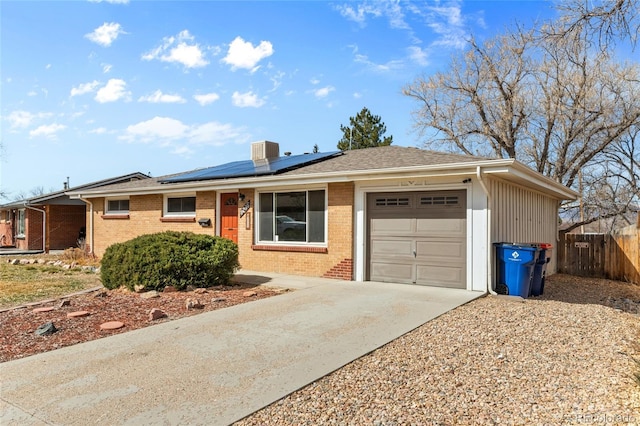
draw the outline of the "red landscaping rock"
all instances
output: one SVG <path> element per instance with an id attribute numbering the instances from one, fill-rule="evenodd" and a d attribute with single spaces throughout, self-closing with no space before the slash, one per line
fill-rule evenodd
<path id="1" fill-rule="evenodd" d="M 187 310 L 194 309 L 202 309 L 204 308 L 204 304 L 203 304 L 197 299 L 187 299 L 186 303 L 185 304 Z"/>
<path id="2" fill-rule="evenodd" d="M 67 317 L 70 318 L 75 318 L 88 316 L 91 314 L 87 311 L 77 311 L 73 312 L 67 313 Z"/>
<path id="3" fill-rule="evenodd" d="M 107 322 L 100 325 L 100 329 L 103 330 L 113 330 L 118 329 L 124 327 L 124 323 L 123 323 L 119 321 L 109 321 L 111 322 Z"/>
<path id="4" fill-rule="evenodd" d="M 167 317 L 167 314 L 161 310 L 156 308 L 154 308 L 150 310 L 149 315 L 149 320 L 151 321 Z"/>
<path id="5" fill-rule="evenodd" d="M 54 310 L 54 307 L 50 306 L 48 307 L 42 307 L 33 309 L 33 312 L 48 312 Z"/>

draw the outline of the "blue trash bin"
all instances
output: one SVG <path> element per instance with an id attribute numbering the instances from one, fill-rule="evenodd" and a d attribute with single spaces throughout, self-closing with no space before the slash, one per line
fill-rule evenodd
<path id="1" fill-rule="evenodd" d="M 552 244 L 548 243 L 530 243 L 531 246 L 538 248 L 539 254 L 534 266 L 534 272 L 532 278 L 530 289 L 530 296 L 539 296 L 543 294 L 546 275 L 546 267 L 550 260 L 550 257 L 547 257 L 547 253 L 552 249 Z"/>
<path id="2" fill-rule="evenodd" d="M 518 296 L 525 298 L 529 297 L 531 282 L 533 277 L 534 267 L 539 255 L 539 250 L 537 246 L 509 243 L 494 243 L 496 250 L 497 269 L 496 280 L 496 293 Z"/>

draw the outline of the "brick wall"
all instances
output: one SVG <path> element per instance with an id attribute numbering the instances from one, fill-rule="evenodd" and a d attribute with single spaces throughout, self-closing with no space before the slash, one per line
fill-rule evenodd
<path id="1" fill-rule="evenodd" d="M 17 248 L 29 250 L 43 250 L 43 215 L 41 212 L 30 209 L 26 209 L 25 222 L 25 240 L 17 240 L 16 245 Z"/>
<path id="2" fill-rule="evenodd" d="M 13 246 L 14 242 L 13 235 L 13 229 L 12 214 L 10 210 L 0 211 L 0 247 L 5 246 Z"/>
<path id="3" fill-rule="evenodd" d="M 353 207 L 354 187 L 352 183 L 338 183 L 328 185 L 328 243 L 326 248 L 271 246 L 255 246 L 254 236 L 255 220 L 255 190 L 242 188 L 246 197 L 239 207 L 250 201 L 252 206 L 238 222 L 239 262 L 244 269 L 256 271 L 285 273 L 306 276 L 326 277 L 350 280 L 353 276 Z M 210 218 L 212 222 L 211 227 L 201 227 L 196 221 L 184 222 L 162 222 L 163 195 L 154 195 L 132 196 L 129 201 L 130 211 L 128 216 L 116 216 L 112 218 L 104 215 L 104 199 L 92 199 L 94 206 L 94 253 L 98 256 L 102 256 L 106 248 L 113 243 L 126 241 L 139 235 L 169 230 L 186 231 L 215 235 L 216 202 L 216 192 L 197 192 L 196 199 L 196 218 Z"/>
<path id="4" fill-rule="evenodd" d="M 86 226 L 86 210 L 85 205 L 51 205 L 46 207 L 47 215 L 47 250 L 63 250 L 72 247 L 78 247 L 78 240 L 80 229 Z"/>
<path id="5" fill-rule="evenodd" d="M 170 230 L 215 235 L 216 195 L 215 190 L 196 193 L 196 219 L 184 221 L 179 219 L 171 220 L 162 217 L 163 207 L 163 194 L 133 196 L 129 199 L 129 215 L 104 215 L 105 202 L 104 198 L 92 199 L 94 211 L 94 248 L 93 252 L 99 257 L 103 255 L 107 247 L 112 244 L 129 240 L 137 236 Z M 211 218 L 211 227 L 201 227 L 196 220 L 200 218 Z"/>
<path id="6" fill-rule="evenodd" d="M 245 218 L 240 218 L 239 241 L 240 263 L 243 268 L 255 271 L 286 273 L 305 276 L 327 277 L 351 280 L 353 275 L 352 261 L 353 253 L 353 206 L 354 188 L 352 183 L 340 183 L 328 185 L 328 245 L 326 250 L 318 250 L 310 248 L 295 248 L 283 246 L 274 250 L 272 246 L 253 246 L 255 216 L 253 208 L 255 196 L 254 190 L 242 190 L 247 196 L 247 200 L 251 200 L 252 207 L 248 212 L 251 216 L 251 229 L 247 231 Z"/>

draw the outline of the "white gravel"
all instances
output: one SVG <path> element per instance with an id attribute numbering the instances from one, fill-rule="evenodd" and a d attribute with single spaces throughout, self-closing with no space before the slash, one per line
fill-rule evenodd
<path id="1" fill-rule="evenodd" d="M 632 376 L 640 370 L 632 358 L 640 360 L 640 286 L 621 282 L 556 275 L 548 278 L 543 296 L 518 302 L 499 297 L 485 297 L 454 310 L 240 421 L 237 425 L 480 425 L 640 424 L 640 386 Z"/>

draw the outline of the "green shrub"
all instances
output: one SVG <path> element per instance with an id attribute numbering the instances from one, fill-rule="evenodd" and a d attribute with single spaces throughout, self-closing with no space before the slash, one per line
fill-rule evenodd
<path id="1" fill-rule="evenodd" d="M 227 284 L 239 266 L 238 261 L 238 248 L 236 244 L 224 238 L 185 232 L 168 231 L 160 233 L 143 235 L 128 241 L 111 245 L 106 250 L 101 263 L 101 277 L 104 286 L 110 289 L 125 287 L 133 291 L 137 285 L 150 290 L 160 290 L 169 285 L 181 290 L 190 285 L 197 287 L 207 287 Z"/>

